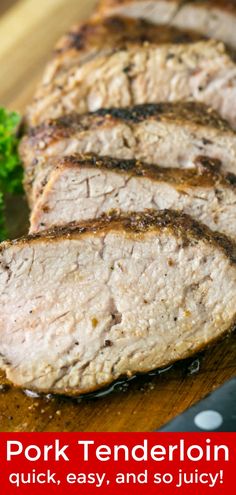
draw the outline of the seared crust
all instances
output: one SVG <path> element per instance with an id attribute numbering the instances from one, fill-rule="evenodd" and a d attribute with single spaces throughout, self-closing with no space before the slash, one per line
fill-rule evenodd
<path id="1" fill-rule="evenodd" d="M 40 158 L 47 154 L 47 148 L 64 139 L 68 139 L 81 133 L 89 131 L 93 132 L 102 127 L 108 129 L 123 123 L 131 126 L 140 124 L 145 121 L 157 121 L 163 123 L 182 126 L 186 126 L 194 132 L 199 128 L 205 127 L 207 136 L 207 129 L 211 129 L 228 135 L 234 137 L 234 132 L 227 122 L 224 120 L 213 110 L 200 103 L 191 102 L 171 103 L 166 102 L 158 104 L 147 104 L 124 108 L 120 108 L 102 109 L 95 112 L 82 115 L 75 113 L 63 116 L 57 119 L 51 119 L 36 127 L 29 129 L 28 134 L 23 137 L 19 147 L 19 152 L 23 162 L 27 171 L 27 176 L 25 182 L 25 187 L 29 195 L 35 176 L 35 168 L 37 165 L 37 158 Z M 33 163 L 31 160 L 32 154 L 34 157 Z"/>
<path id="2" fill-rule="evenodd" d="M 176 44 L 185 43 L 191 43 L 200 40 L 205 39 L 204 36 L 191 32 L 179 30 L 178 28 L 166 26 L 157 26 L 148 22 L 143 19 L 132 19 L 116 16 L 99 19 L 93 18 L 85 23 L 74 26 L 57 44 L 55 50 L 56 55 L 72 50 L 76 50 L 82 54 L 95 49 L 97 52 L 116 47 L 118 49 L 125 49 L 127 45 L 146 42 L 158 44 L 167 43 L 172 43 Z"/>
<path id="3" fill-rule="evenodd" d="M 78 132 L 82 132 L 102 126 L 111 126 L 119 121 L 131 124 L 136 124 L 148 120 L 158 121 L 182 125 L 208 127 L 232 134 L 234 134 L 228 123 L 218 115 L 215 111 L 203 104 L 192 102 L 177 102 L 173 103 L 165 102 L 157 104 L 146 104 L 125 108 L 119 108 L 103 109 L 83 115 L 75 113 L 63 116 L 57 119 L 51 119 L 36 127 L 29 129 L 28 133 L 23 139 L 20 146 L 20 153 L 23 159 L 25 152 L 24 148 L 29 146 L 38 147 L 42 149 L 54 142 L 60 139 L 69 137 Z"/>
<path id="4" fill-rule="evenodd" d="M 217 187 L 218 184 L 236 190 L 236 175 L 230 173 L 224 174 L 220 174 L 221 162 L 217 159 L 199 155 L 195 161 L 195 168 L 190 170 L 186 169 L 171 168 L 145 163 L 139 160 L 132 159 L 126 160 L 120 160 L 106 156 L 100 157 L 94 154 L 73 154 L 75 155 L 66 156 L 60 159 L 56 158 L 51 158 L 49 162 L 53 171 L 59 168 L 64 169 L 65 167 L 94 168 L 98 168 L 106 170 L 110 170 L 120 174 L 124 173 L 136 177 L 148 177 L 155 181 L 164 182 L 168 182 L 175 185 L 179 189 L 183 190 L 186 187 Z M 24 184 L 26 192 L 29 198 L 31 198 L 32 188 L 35 178 L 35 164 L 27 169 Z M 50 173 L 45 175 L 45 180 L 42 182 L 41 193 L 50 179 Z"/>
<path id="5" fill-rule="evenodd" d="M 145 120 L 146 119 L 171 122 L 181 124 L 187 121 L 191 126 L 191 123 L 201 126 L 205 126 L 219 129 L 220 130 L 233 132 L 230 126 L 224 119 L 220 118 L 219 114 L 212 109 L 201 103 L 191 102 L 164 102 L 156 104 L 146 104 L 125 108 L 121 108 L 101 109 L 96 112 L 97 116 L 103 117 L 107 116 L 114 119 L 137 123 Z"/>
<path id="6" fill-rule="evenodd" d="M 180 29 L 188 30 L 193 29 L 194 32 L 210 38 L 214 38 L 223 41 L 235 50 L 235 37 L 232 31 L 234 22 L 236 22 L 236 2 L 232 0 L 166 0 L 165 2 L 156 0 L 157 6 L 157 13 L 159 7 L 161 14 L 165 8 L 164 4 L 166 4 L 166 10 L 164 17 L 160 14 L 160 21 L 158 14 L 154 18 L 153 22 L 159 26 L 163 25 L 176 26 Z M 155 0 L 147 0 L 146 5 L 147 9 L 145 11 L 145 0 L 100 0 L 96 9 L 94 19 L 100 19 L 107 16 L 122 15 L 122 8 L 129 8 L 124 14 L 129 16 L 129 9 L 135 8 L 139 3 L 142 4 L 140 16 L 143 8 L 143 16 L 145 19 L 147 10 L 148 19 L 152 22 L 152 11 L 155 4 Z M 178 22 L 179 17 L 189 6 L 192 10 L 191 15 L 199 17 L 201 25 L 201 18 L 205 16 L 209 19 L 204 19 L 201 28 L 196 30 L 188 20 L 183 24 L 179 25 Z M 222 24 L 221 28 L 217 31 L 215 16 L 220 18 L 222 14 Z M 225 15 L 232 18 L 232 22 L 230 25 L 228 35 L 227 32 L 227 20 L 223 19 Z M 235 59 L 233 50 L 230 55 Z M 130 18 L 135 18 L 132 13 Z M 222 28 L 224 23 L 224 30 Z"/>
<path id="7" fill-rule="evenodd" d="M 200 240 L 205 241 L 222 250 L 232 263 L 236 264 L 236 244 L 230 240 L 224 235 L 217 232 L 213 232 L 206 226 L 193 220 L 190 216 L 170 210 L 164 210 L 159 212 L 152 210 L 144 212 L 130 213 L 121 216 L 113 215 L 104 215 L 100 218 L 78 224 L 73 223 L 66 226 L 53 228 L 53 229 L 36 234 L 30 235 L 17 240 L 3 242 L 0 246 L 0 253 L 11 246 L 18 245 L 23 245 L 30 242 L 59 241 L 65 239 L 75 239 L 79 237 L 92 234 L 97 235 L 112 232 L 122 232 L 127 235 L 131 236 L 138 235 L 141 239 L 144 235 L 152 232 L 166 230 L 181 240 L 184 246 L 195 243 Z"/>
<path id="8" fill-rule="evenodd" d="M 203 157 L 199 156 L 196 165 L 198 172 L 194 169 L 191 170 L 174 168 L 166 168 L 155 165 L 144 163 L 138 160 L 121 160 L 109 157 L 99 157 L 95 155 L 85 154 L 82 155 L 76 154 L 72 156 L 67 156 L 61 159 L 56 168 L 74 167 L 77 168 L 96 168 L 113 171 L 120 174 L 127 174 L 137 177 L 147 177 L 153 180 L 167 182 L 177 185 L 182 189 L 186 186 L 199 187 L 217 187 L 217 185 L 221 185 L 232 188 L 236 191 L 236 177 L 232 174 L 222 175 L 217 170 L 218 160 L 212 160 L 207 157 Z"/>

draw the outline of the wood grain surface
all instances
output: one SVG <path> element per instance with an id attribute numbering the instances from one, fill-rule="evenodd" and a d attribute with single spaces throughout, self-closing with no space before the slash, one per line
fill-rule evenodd
<path id="1" fill-rule="evenodd" d="M 197 363 L 186 362 L 178 364 L 165 373 L 137 378 L 125 386 L 117 384 L 113 392 L 98 398 L 87 398 L 76 400 L 53 397 L 30 398 L 22 391 L 13 389 L 5 380 L 4 375 L 0 375 L 0 431 L 151 431 L 156 429 L 236 374 L 236 334 L 213 347 L 200 356 L 200 369 L 196 373 Z M 91 0 L 26 0 L 10 1 L 0 0 L 0 63 L 1 67 L 0 104 L 22 112 L 29 101 L 45 64 L 50 57 L 51 50 L 58 37 L 73 23 L 88 16 L 95 2 Z M 11 227 L 12 236 L 20 235 L 28 227 L 25 204 L 12 199 L 8 204 L 8 221 Z"/>
<path id="2" fill-rule="evenodd" d="M 0 16 L 2 15 L 10 9 L 10 7 L 14 5 L 15 3 L 16 5 L 17 0 L 1 0 L 0 3 Z"/>

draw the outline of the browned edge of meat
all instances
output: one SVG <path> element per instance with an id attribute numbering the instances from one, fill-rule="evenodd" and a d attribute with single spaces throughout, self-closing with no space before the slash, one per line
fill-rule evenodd
<path id="1" fill-rule="evenodd" d="M 213 232 L 206 226 L 194 220 L 188 215 L 182 214 L 172 210 L 163 210 L 159 212 L 152 210 L 145 212 L 127 213 L 124 215 L 104 215 L 98 219 L 94 219 L 78 223 L 72 223 L 62 227 L 56 227 L 36 234 L 32 234 L 12 241 L 5 241 L 0 244 L 0 252 L 10 245 L 23 245 L 29 242 L 47 239 L 51 241 L 57 240 L 61 237 L 71 239 L 91 233 L 115 231 L 124 231 L 127 235 L 132 234 L 137 234 L 142 237 L 143 233 L 156 230 L 157 232 L 163 229 L 169 229 L 175 236 L 183 238 L 184 245 L 188 245 L 195 241 L 204 239 L 208 242 L 220 248 L 230 259 L 232 263 L 236 263 L 236 244 L 226 236 L 217 232 Z"/>
<path id="2" fill-rule="evenodd" d="M 124 48 L 129 44 L 134 44 L 142 42 L 156 43 L 160 44 L 165 43 L 190 43 L 200 40 L 205 39 L 205 37 L 191 31 L 183 30 L 170 26 L 158 26 L 149 22 L 144 19 L 132 19 L 115 15 L 110 17 L 98 18 L 91 18 L 87 21 L 73 26 L 70 31 L 59 40 L 55 48 L 54 52 L 56 56 L 68 51 L 74 50 L 83 57 L 87 52 L 95 50 L 97 52 L 116 47 L 120 49 Z"/>
<path id="3" fill-rule="evenodd" d="M 19 150 L 25 169 L 25 188 L 30 205 L 34 204 L 32 189 L 35 179 L 42 174 L 43 163 L 54 166 L 53 158 L 76 153 L 90 153 L 93 149 L 92 145 L 86 151 L 89 141 L 95 142 L 95 154 L 113 156 L 121 159 L 126 158 L 126 152 L 128 158 L 137 158 L 150 163 L 158 163 L 162 166 L 188 168 L 183 161 L 188 160 L 187 149 L 182 159 L 183 163 L 179 163 L 180 149 L 176 152 L 176 160 L 173 156 L 173 166 L 170 159 L 166 162 L 162 146 L 165 142 L 165 135 L 169 139 L 170 131 L 175 133 L 175 125 L 179 130 L 181 140 L 181 129 L 189 136 L 189 143 L 193 135 L 194 156 L 201 155 L 196 163 L 191 164 L 194 169 L 202 163 L 212 161 L 212 166 L 234 173 L 234 148 L 236 151 L 236 135 L 226 121 L 220 118 L 217 113 L 203 104 L 194 102 L 172 103 L 167 102 L 158 104 L 147 104 L 124 108 L 101 109 L 96 112 L 80 115 L 75 113 L 55 119 L 49 119 L 40 126 L 30 129 L 28 134 L 22 139 Z M 153 147 L 154 143 L 150 141 L 150 153 L 147 131 L 143 133 L 139 127 L 148 124 L 153 122 L 160 126 L 160 130 L 156 129 L 157 136 L 161 131 L 161 154 L 158 159 L 159 142 L 155 152 Z M 108 150 L 106 142 L 111 136 L 114 142 L 113 130 L 118 133 L 118 138 L 123 140 L 122 147 L 110 145 Z M 203 145 L 198 145 L 198 135 Z M 214 151 L 214 141 L 218 147 Z M 228 143 L 223 143 L 225 137 Z M 145 148 L 147 158 L 145 159 Z"/>
<path id="4" fill-rule="evenodd" d="M 123 16 L 110 14 L 112 15 L 105 17 L 96 16 L 91 18 L 86 22 L 75 25 L 57 43 L 54 50 L 54 56 L 48 67 L 50 68 L 48 75 L 56 75 L 72 65 L 76 61 L 81 64 L 92 59 L 98 55 L 111 53 L 115 50 L 122 50 L 127 48 L 132 45 L 148 44 L 152 45 L 171 44 L 190 44 L 209 39 L 206 35 L 187 28 L 181 28 L 166 24 L 162 24 L 158 25 L 150 21 L 143 18 L 131 18 Z M 236 58 L 236 54 L 233 47 L 228 46 L 224 46 L 225 50 L 234 61 Z"/>
<path id="5" fill-rule="evenodd" d="M 206 36 L 221 40 L 236 49 L 236 37 L 235 33 L 236 17 L 236 4 L 234 0 L 137 0 L 100 0 L 94 13 L 94 17 L 101 18 L 105 16 L 115 16 L 113 15 L 127 16 L 130 18 L 143 18 L 159 25 L 170 25 L 182 29 L 189 29 Z"/>
<path id="6" fill-rule="evenodd" d="M 164 181 L 181 186 L 197 186 L 201 187 L 214 186 L 221 184 L 236 190 L 236 175 L 230 173 L 222 175 L 219 171 L 218 160 L 214 160 L 207 157 L 203 157 L 199 156 L 196 162 L 196 169 L 184 170 L 184 169 L 161 167 L 157 165 L 147 164 L 137 160 L 121 160 L 109 157 L 99 157 L 93 154 L 77 154 L 70 156 L 66 156 L 58 161 L 54 160 L 55 166 L 54 170 L 67 167 L 82 168 L 91 168 L 102 169 L 115 172 L 120 174 L 127 173 L 131 176 L 138 177 L 147 177 L 154 180 L 160 181 Z M 50 178 L 50 174 L 44 186 L 45 187 Z"/>
<path id="7" fill-rule="evenodd" d="M 56 119 L 49 119 L 40 125 L 29 129 L 27 134 L 23 138 L 20 144 L 19 150 L 22 160 L 27 160 L 26 154 L 28 147 L 36 147 L 43 152 L 46 147 L 60 139 L 70 137 L 76 132 L 81 132 L 96 128 L 102 125 L 108 126 L 120 121 L 137 124 L 146 120 L 176 123 L 180 125 L 187 124 L 192 127 L 193 125 L 210 127 L 234 135 L 234 133 L 227 121 L 221 118 L 217 112 L 201 103 L 191 102 L 165 102 L 154 104 L 144 104 L 123 108 L 100 109 L 95 112 L 91 112 L 86 114 L 78 114 L 74 113 L 63 116 Z"/>

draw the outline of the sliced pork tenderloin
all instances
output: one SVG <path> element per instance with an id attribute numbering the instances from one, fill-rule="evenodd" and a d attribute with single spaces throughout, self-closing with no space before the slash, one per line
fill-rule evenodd
<path id="1" fill-rule="evenodd" d="M 213 108 L 236 128 L 236 74 L 235 53 L 230 51 L 220 42 L 212 40 L 203 40 L 196 35 L 176 34 L 172 27 L 148 25 L 144 20 L 130 20 L 118 18 L 106 18 L 102 20 L 91 20 L 88 24 L 73 30 L 61 44 L 53 60 L 47 69 L 42 82 L 38 89 L 34 101 L 28 110 L 26 120 L 29 126 L 38 125 L 48 118 L 55 118 L 72 112 L 83 113 L 109 107 L 121 107 L 152 102 L 156 103 L 164 101 L 194 100 L 207 104 Z M 94 49 L 94 42 L 99 48 L 106 38 L 104 50 Z"/>
<path id="2" fill-rule="evenodd" d="M 100 0 L 96 13 L 97 15 L 102 16 L 121 15 L 133 18 L 143 18 L 150 22 L 158 24 L 168 24 L 183 29 L 191 29 L 208 37 L 218 39 L 235 48 L 236 48 L 236 2 L 232 0 L 136 0 Z"/>
<path id="3" fill-rule="evenodd" d="M 97 158 L 93 156 L 75 156 L 62 159 L 59 166 L 53 170 L 31 214 L 31 233 L 51 228 L 55 226 L 62 226 L 72 222 L 79 222 L 94 218 L 98 218 L 103 214 L 124 213 L 152 209 L 161 210 L 169 208 L 181 211 L 204 223 L 213 230 L 219 231 L 236 239 L 236 177 L 229 174 L 227 178 L 207 169 L 198 174 L 194 171 L 182 171 L 178 169 L 171 169 L 148 165 L 132 160 L 119 160 L 107 158 Z"/>
<path id="4" fill-rule="evenodd" d="M 106 155 L 121 159 L 139 159 L 149 163 L 157 163 L 162 166 L 183 168 L 192 168 L 196 166 L 200 156 L 212 159 L 212 165 L 217 165 L 217 159 L 222 172 L 236 173 L 236 135 L 225 121 L 220 118 L 216 113 L 202 104 L 190 102 L 181 103 L 166 103 L 141 105 L 127 108 L 102 109 L 94 113 L 82 115 L 74 114 L 45 122 L 41 126 L 31 129 L 28 135 L 23 138 L 20 148 L 21 157 L 25 167 L 25 187 L 31 206 L 35 200 L 35 178 L 42 175 L 52 157 L 70 155 L 76 153 L 88 153 L 92 152 L 102 156 Z"/>
<path id="5" fill-rule="evenodd" d="M 54 80 L 57 76 L 61 75 L 68 69 L 76 65 L 81 65 L 99 56 L 109 54 L 116 47 L 119 49 L 124 49 L 130 44 L 134 44 L 142 42 L 164 44 L 171 42 L 175 44 L 182 43 L 190 43 L 205 39 L 203 36 L 188 30 L 182 30 L 169 26 L 158 27 L 154 24 L 141 19 L 134 20 L 127 18 L 122 18 L 118 16 L 112 17 L 99 19 L 91 18 L 88 21 L 72 26 L 68 32 L 60 38 L 54 49 L 53 56 L 44 73 L 43 82 L 45 85 Z"/>
<path id="6" fill-rule="evenodd" d="M 121 377 L 149 371 L 188 357 L 202 349 L 234 328 L 236 321 L 236 270 L 235 247 L 226 237 L 217 235 L 185 216 L 172 212 L 152 213 L 131 214 L 125 218 L 116 220 L 100 220 L 12 242 L 2 243 L 0 254 L 0 301 L 1 309 L 0 332 L 0 365 L 5 371 L 8 379 L 18 386 L 39 391 L 76 395 L 96 390 Z"/>

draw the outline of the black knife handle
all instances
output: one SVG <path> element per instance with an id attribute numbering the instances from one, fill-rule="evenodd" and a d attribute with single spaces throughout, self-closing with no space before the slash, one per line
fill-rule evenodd
<path id="1" fill-rule="evenodd" d="M 171 421 L 159 430 L 161 432 L 198 432 L 202 431 L 229 432 L 236 432 L 236 377 L 227 382 L 221 387 L 209 395 L 201 401 Z"/>

